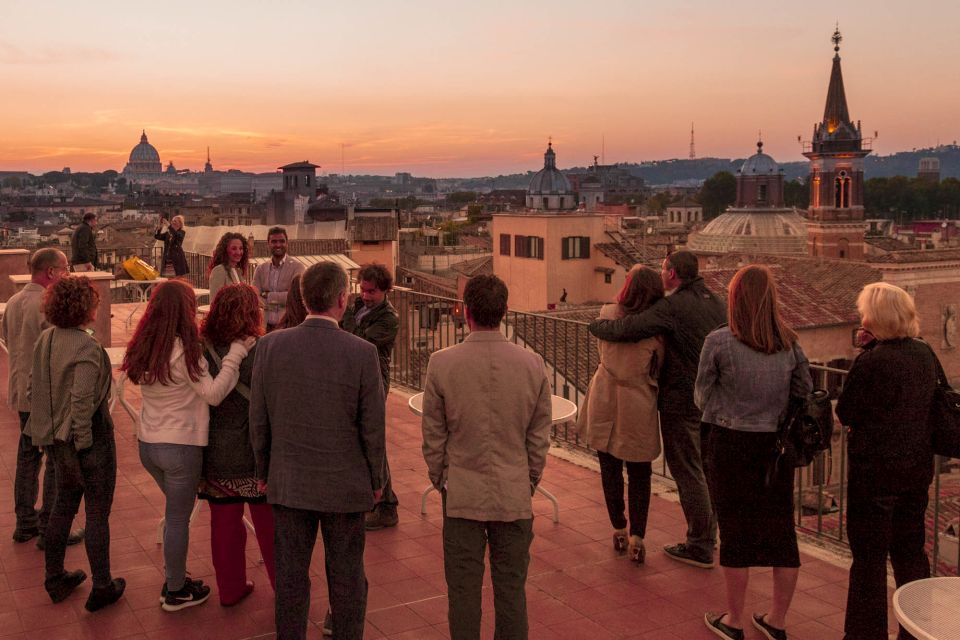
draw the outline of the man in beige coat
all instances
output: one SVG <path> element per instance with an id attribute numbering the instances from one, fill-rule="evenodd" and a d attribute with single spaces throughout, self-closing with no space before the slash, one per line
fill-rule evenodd
<path id="1" fill-rule="evenodd" d="M 444 505 L 443 531 L 445 575 L 448 588 L 448 620 L 452 640 L 472 640 L 480 638 L 481 594 L 485 547 L 489 541 L 491 573 L 494 591 L 496 638 L 527 639 L 525 587 L 532 533 L 532 494 L 541 478 L 549 445 L 551 418 L 551 392 L 542 357 L 508 341 L 498 330 L 507 306 L 507 287 L 493 274 L 471 278 L 464 292 L 466 319 L 471 331 L 462 343 L 434 353 L 427 368 L 422 423 L 424 455 L 431 483 L 441 492 Z"/>
<path id="2" fill-rule="evenodd" d="M 30 260 L 31 281 L 8 301 L 2 321 L 2 337 L 8 351 L 8 405 L 19 412 L 21 435 L 18 449 L 14 488 L 16 523 L 12 539 L 20 544 L 40 535 L 38 546 L 43 547 L 42 538 L 55 500 L 56 490 L 52 463 L 47 463 L 43 481 L 42 505 L 39 513 L 35 508 L 39 491 L 39 478 L 43 456 L 40 448 L 33 446 L 30 437 L 23 434 L 31 409 L 29 393 L 34 347 L 41 332 L 49 326 L 42 310 L 42 302 L 46 289 L 57 281 L 70 270 L 65 253 L 51 247 L 35 251 Z M 67 544 L 76 544 L 82 540 L 82 531 L 71 535 Z"/>

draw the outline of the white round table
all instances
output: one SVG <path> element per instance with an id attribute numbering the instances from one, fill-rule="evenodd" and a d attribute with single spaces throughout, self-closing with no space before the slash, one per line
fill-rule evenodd
<path id="1" fill-rule="evenodd" d="M 894 614 L 901 625 L 919 640 L 960 640 L 960 577 L 939 577 L 913 581 L 898 588 L 893 595 Z"/>
<path id="2" fill-rule="evenodd" d="M 552 394 L 551 398 L 552 412 L 552 425 L 560 424 L 574 419 L 577 413 L 577 405 L 569 400 Z M 559 506 L 558 501 L 554 495 L 538 484 L 536 491 L 548 499 L 553 507 L 553 519 L 555 523 L 559 522 Z M 408 406 L 412 413 L 418 416 L 422 416 L 423 398 L 425 393 L 421 392 L 411 396 L 408 402 Z M 435 487 L 430 485 L 423 492 L 421 498 L 421 514 L 426 514 L 426 500 L 431 491 L 436 491 Z"/>

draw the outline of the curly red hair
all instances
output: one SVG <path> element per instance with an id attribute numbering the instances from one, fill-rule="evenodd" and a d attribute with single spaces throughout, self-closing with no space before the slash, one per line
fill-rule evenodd
<path id="1" fill-rule="evenodd" d="M 43 311 L 49 323 L 60 328 L 74 328 L 89 323 L 93 318 L 94 312 L 99 304 L 100 295 L 87 276 L 71 276 L 61 278 L 58 282 L 47 288 L 43 300 Z"/>
<path id="2" fill-rule="evenodd" d="M 242 340 L 248 337 L 258 337 L 263 335 L 263 324 L 258 295 L 254 288 L 244 283 L 237 283 L 222 287 L 217 293 L 201 326 L 200 333 L 203 338 L 218 346 L 228 345 L 235 340 Z"/>
<path id="3" fill-rule="evenodd" d="M 196 381 L 200 380 L 202 347 L 196 322 L 196 300 L 192 287 L 182 280 L 170 280 L 160 284 L 154 289 L 146 309 L 127 347 L 127 351 L 121 368 L 135 384 L 167 384 L 172 381 L 170 366 L 171 355 L 177 339 L 181 340 L 184 353 L 184 360 L 190 379 Z"/>

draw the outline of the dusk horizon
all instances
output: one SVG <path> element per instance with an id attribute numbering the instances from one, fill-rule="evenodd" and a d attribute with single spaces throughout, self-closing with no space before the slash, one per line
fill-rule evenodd
<path id="1" fill-rule="evenodd" d="M 820 119 L 834 51 L 830 37 L 838 23 L 844 39 L 840 47 L 851 117 L 860 122 L 876 156 L 952 143 L 960 137 L 955 116 L 960 109 L 960 72 L 953 64 L 960 47 L 952 32 L 960 6 L 936 2 L 936 11 L 920 15 L 910 7 L 882 7 L 858 1 L 842 8 L 818 1 L 798 16 L 753 1 L 722 8 L 698 0 L 679 7 L 662 1 L 641 8 L 629 2 L 606 2 L 586 16 L 577 4 L 563 0 L 494 8 L 482 13 L 433 1 L 410 7 L 372 1 L 349 7 L 328 7 L 292 1 L 268 12 L 259 5 L 173 3 L 129 12 L 122 4 L 102 3 L 89 7 L 11 1 L 0 34 L 0 75 L 11 99 L 0 105 L 0 169 L 38 173 L 70 167 L 72 171 L 121 170 L 144 129 L 166 165 L 202 171 L 209 148 L 214 168 L 270 173 L 286 163 L 308 159 L 327 173 L 390 175 L 397 172 L 440 178 L 513 174 L 539 169 L 548 140 L 552 139 L 559 168 L 591 165 L 595 154 L 608 164 L 688 158 L 693 122 L 697 157 L 740 158 L 752 154 L 759 134 L 767 152 L 780 162 L 803 161 L 801 145 Z"/>

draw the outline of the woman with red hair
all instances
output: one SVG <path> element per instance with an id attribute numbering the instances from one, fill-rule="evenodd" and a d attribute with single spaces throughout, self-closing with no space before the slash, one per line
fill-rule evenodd
<path id="1" fill-rule="evenodd" d="M 274 527 L 271 506 L 266 503 L 266 495 L 257 487 L 254 456 L 249 433 L 249 393 L 255 346 L 240 365 L 239 383 L 218 407 L 211 407 L 208 445 L 203 452 L 203 476 L 198 495 L 209 502 L 211 517 L 211 548 L 220 601 L 223 606 L 233 606 L 253 591 L 254 583 L 247 580 L 245 550 L 247 535 L 243 520 L 244 504 L 248 505 L 263 560 L 271 585 L 275 584 Z M 219 371 L 232 343 L 263 335 L 263 323 L 257 291 L 247 284 L 232 284 L 223 287 L 213 299 L 210 310 L 201 327 L 206 359 L 211 372 Z"/>
<path id="2" fill-rule="evenodd" d="M 163 610 L 173 611 L 200 604 L 209 597 L 209 587 L 186 576 L 186 560 L 189 538 L 189 522 L 201 474 L 203 449 L 208 443 L 209 405 L 219 405 L 235 386 L 239 376 L 239 365 L 255 342 L 253 337 L 232 343 L 216 378 L 209 373 L 195 319 L 196 305 L 193 289 L 183 281 L 173 280 L 162 283 L 156 288 L 128 346 L 122 367 L 132 382 L 141 386 L 142 404 L 138 436 L 140 457 L 144 466 L 157 482 L 166 497 L 164 541 L 165 583 L 161 593 Z"/>
<path id="3" fill-rule="evenodd" d="M 702 348 L 693 399 L 703 412 L 702 421 L 705 432 L 706 474 L 720 534 L 720 561 L 726 587 L 727 612 L 706 612 L 704 622 L 715 635 L 728 640 L 743 640 L 745 622 L 751 622 L 768 640 L 786 640 L 786 617 L 797 582 L 800 561 L 793 519 L 794 468 L 790 454 L 777 462 L 776 448 L 778 425 L 787 412 L 790 397 L 805 398 L 813 390 L 808 361 L 798 343 L 797 333 L 782 319 L 773 273 L 765 265 L 750 265 L 740 269 L 729 283 L 727 325 L 708 334 Z M 772 600 L 768 613 L 754 613 L 750 619 L 743 617 L 750 567 L 772 567 Z"/>
<path id="4" fill-rule="evenodd" d="M 657 407 L 659 366 L 663 363 L 664 349 L 662 338 L 654 337 L 632 343 L 599 341 L 600 363 L 590 385 L 578 418 L 578 428 L 590 446 L 597 450 L 601 473 L 601 480 L 609 518 L 614 529 L 613 544 L 615 550 L 628 553 L 631 560 L 639 564 L 645 561 L 644 539 L 650 502 L 652 462 L 660 454 L 660 440 Z M 615 304 L 603 305 L 600 314 L 600 319 L 618 319 L 630 314 L 643 312 L 663 296 L 663 285 L 659 274 L 648 267 L 636 265 L 630 271 Z M 627 512 L 629 519 L 625 516 L 623 472 L 625 464 L 628 478 Z"/>
<path id="5" fill-rule="evenodd" d="M 43 309 L 46 319 L 52 326 L 44 331 L 36 341 L 31 378 L 31 414 L 26 431 L 35 445 L 44 447 L 55 470 L 57 497 L 45 531 L 45 588 L 54 604 L 63 601 L 87 576 L 82 570 L 65 571 L 64 564 L 70 526 L 83 498 L 86 517 L 86 550 L 94 584 L 85 605 L 88 611 L 96 611 L 117 601 L 125 591 L 124 578 L 115 578 L 111 575 L 109 518 L 115 491 L 117 463 L 113 423 L 109 411 L 111 369 L 108 356 L 92 333 L 99 302 L 98 292 L 86 276 L 64 277 L 48 288 L 44 296 Z"/>

